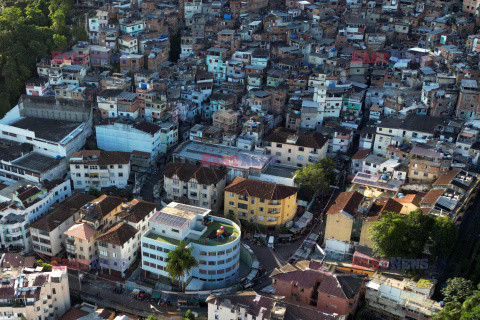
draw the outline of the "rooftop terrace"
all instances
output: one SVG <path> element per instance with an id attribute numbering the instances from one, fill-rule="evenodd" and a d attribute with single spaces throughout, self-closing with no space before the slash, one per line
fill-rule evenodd
<path id="1" fill-rule="evenodd" d="M 201 237 L 197 240 L 194 240 L 187 237 L 183 242 L 186 245 L 193 243 L 212 246 L 223 245 L 232 242 L 240 236 L 239 230 L 232 225 L 217 220 L 213 220 Z M 182 242 L 179 240 L 164 236 L 153 232 L 149 232 L 146 236 L 147 238 L 177 246 Z M 215 233 L 215 232 L 223 226 L 225 231 L 229 236 L 225 239 L 213 239 L 209 237 Z"/>

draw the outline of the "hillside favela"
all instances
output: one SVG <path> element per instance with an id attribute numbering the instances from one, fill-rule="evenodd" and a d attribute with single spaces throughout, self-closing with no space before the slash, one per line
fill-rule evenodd
<path id="1" fill-rule="evenodd" d="M 480 320 L 480 0 L 0 0 L 0 320 Z"/>

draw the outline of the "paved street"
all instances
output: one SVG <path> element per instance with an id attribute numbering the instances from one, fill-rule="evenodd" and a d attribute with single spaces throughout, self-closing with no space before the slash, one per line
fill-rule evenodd
<path id="1" fill-rule="evenodd" d="M 77 275 L 73 272 L 69 274 L 69 283 L 71 292 L 79 294 L 81 293 L 88 298 L 88 300 L 96 303 L 100 306 L 109 307 L 113 307 L 118 309 L 123 307 L 125 313 L 127 311 L 140 316 L 152 314 L 154 313 L 159 315 L 162 314 L 168 316 L 163 319 L 175 319 L 166 313 L 168 312 L 179 312 L 179 308 L 173 307 L 167 308 L 154 305 L 155 311 L 151 307 L 150 303 L 135 299 L 131 296 L 130 292 L 125 290 L 122 294 L 114 293 L 115 283 L 110 283 L 103 281 L 95 280 L 97 281 L 89 280 L 81 285 L 81 291 Z"/>
<path id="2" fill-rule="evenodd" d="M 153 189 L 154 187 L 163 176 L 164 167 L 166 167 L 164 165 L 160 165 L 157 173 L 146 174 L 146 179 L 140 191 L 140 195 L 144 201 L 154 202 Z"/>
<path id="3" fill-rule="evenodd" d="M 302 243 L 305 237 L 303 237 L 295 241 L 285 244 L 276 244 L 273 250 L 269 248 L 265 245 L 255 245 L 251 243 L 247 242 L 256 255 L 262 267 L 266 269 L 269 274 L 274 269 L 283 265 L 287 263 L 289 259 Z"/>

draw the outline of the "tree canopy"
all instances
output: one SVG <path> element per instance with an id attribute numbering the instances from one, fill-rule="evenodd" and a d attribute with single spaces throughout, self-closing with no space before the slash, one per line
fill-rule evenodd
<path id="1" fill-rule="evenodd" d="M 443 292 L 445 301 L 449 300 L 441 311 L 434 315 L 433 320 L 476 320 L 480 319 L 480 285 L 478 288 L 479 290 L 473 290 L 473 285 L 470 281 L 463 278 L 455 278 L 447 280 L 447 287 L 441 290 Z"/>
<path id="2" fill-rule="evenodd" d="M 473 294 L 474 288 L 473 282 L 464 278 L 459 277 L 455 278 L 447 279 L 447 286 L 441 290 L 444 297 L 444 302 L 454 302 L 463 303 L 469 296 Z"/>
<path id="3" fill-rule="evenodd" d="M 19 1 L 6 1 L 0 15 L 0 114 L 4 114 L 13 106 L 24 89 L 24 82 L 35 75 L 35 68 L 37 60 L 56 50 L 61 50 L 67 47 L 70 30 L 65 21 L 67 15 L 71 9 L 71 0 L 21 0 Z"/>
<path id="4" fill-rule="evenodd" d="M 312 196 L 318 190 L 324 192 L 328 190 L 330 186 L 335 180 L 335 174 L 334 170 L 336 165 L 334 160 L 330 158 L 323 158 L 318 163 L 310 164 L 297 170 L 295 179 L 296 183 L 298 183 L 300 187 L 306 189 Z"/>
<path id="5" fill-rule="evenodd" d="M 381 216 L 379 220 L 372 226 L 371 233 L 371 238 L 374 244 L 374 251 L 380 256 L 384 258 L 397 257 L 419 259 L 427 248 L 434 257 L 443 257 L 449 254 L 453 248 L 457 237 L 457 229 L 453 221 L 447 217 L 437 217 L 429 215 L 424 215 L 420 210 L 411 212 L 408 216 L 394 213 L 387 213 Z"/>
<path id="6" fill-rule="evenodd" d="M 184 282 L 185 278 L 191 269 L 198 266 L 198 262 L 192 254 L 192 248 L 186 247 L 184 243 L 181 242 L 175 249 L 170 251 L 167 256 L 168 258 L 166 269 L 170 276 L 172 280 L 178 279 L 180 280 L 181 288 L 183 291 Z"/>

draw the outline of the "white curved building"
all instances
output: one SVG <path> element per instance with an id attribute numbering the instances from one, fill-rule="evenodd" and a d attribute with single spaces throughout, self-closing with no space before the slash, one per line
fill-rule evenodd
<path id="1" fill-rule="evenodd" d="M 150 278 L 169 277 L 165 270 L 167 263 L 167 254 L 182 242 L 186 245 L 193 248 L 192 253 L 200 265 L 191 271 L 187 279 L 196 284 L 196 289 L 211 289 L 225 287 L 233 284 L 237 281 L 239 274 L 240 248 L 240 240 L 241 232 L 239 226 L 230 220 L 221 217 L 209 216 L 211 210 L 193 206 L 172 202 L 152 216 L 149 221 L 149 230 L 142 238 L 142 268 Z"/>

